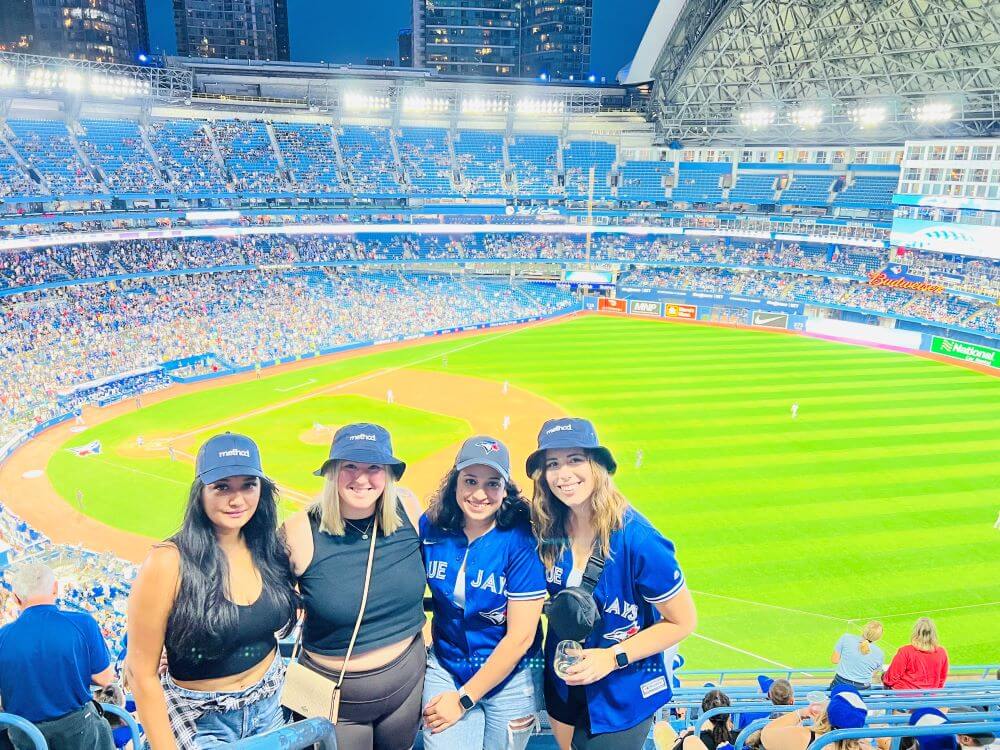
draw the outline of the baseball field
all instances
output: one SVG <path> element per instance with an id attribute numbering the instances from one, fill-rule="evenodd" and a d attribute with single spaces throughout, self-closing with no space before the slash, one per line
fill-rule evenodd
<path id="1" fill-rule="evenodd" d="M 398 347 L 179 391 L 103 414 L 87 412 L 87 429 L 40 441 L 48 461 L 35 487 L 52 484 L 65 518 L 84 515 L 91 531 L 103 524 L 132 539 L 163 538 L 178 526 L 193 472 L 193 456 L 202 440 L 222 430 L 242 431 L 260 442 L 266 470 L 280 483 L 285 513 L 305 505 L 321 485 L 311 473 L 322 461 L 335 428 L 351 421 L 377 421 L 391 430 L 397 454 L 410 464 L 403 482 L 425 497 L 448 468 L 460 440 L 481 431 L 508 441 L 524 488 L 523 461 L 544 418 L 566 414 L 589 416 L 619 461 L 618 483 L 634 504 L 674 541 L 699 609 L 699 632 L 681 648 L 691 668 L 826 665 L 836 637 L 874 617 L 886 623 L 885 651 L 905 643 L 915 617 L 933 616 L 954 663 L 986 663 L 1000 660 L 1000 530 L 993 527 L 1000 507 L 1000 379 L 988 374 L 910 355 L 779 333 L 586 315 L 556 323 Z M 81 457 L 69 450 L 98 439 L 102 452 Z"/>

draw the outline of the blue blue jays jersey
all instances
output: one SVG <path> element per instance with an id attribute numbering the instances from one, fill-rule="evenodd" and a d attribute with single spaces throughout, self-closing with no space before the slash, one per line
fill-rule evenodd
<path id="1" fill-rule="evenodd" d="M 623 528 L 612 533 L 610 540 L 610 555 L 593 595 L 602 617 L 584 643 L 585 648 L 611 648 L 661 619 L 654 605 L 670 600 L 685 587 L 684 577 L 675 557 L 674 546 L 639 513 L 630 508 L 625 513 Z M 652 715 L 671 699 L 672 692 L 661 653 L 634 662 L 585 687 L 590 717 L 591 730 L 596 734 L 628 729 Z M 567 548 L 547 574 L 549 595 L 553 596 L 566 587 L 566 580 L 573 567 L 572 551 Z M 545 645 L 545 665 L 547 681 L 554 686 L 564 701 L 568 699 L 568 689 L 564 681 L 551 672 L 557 639 L 550 629 Z"/>
<path id="2" fill-rule="evenodd" d="M 433 526 L 425 515 L 421 517 L 419 526 L 427 578 L 433 599 L 432 633 L 435 655 L 459 686 L 468 681 L 484 663 L 507 632 L 506 615 L 508 600 L 537 600 L 545 597 L 546 584 L 544 567 L 538 555 L 534 538 L 526 525 L 507 529 L 495 528 L 470 543 L 463 532 L 445 532 Z M 511 675 L 533 660 L 537 662 L 540 658 L 541 630 L 539 626 L 533 643 Z M 455 582 L 465 559 L 465 606 L 460 608 L 454 601 Z M 487 695 L 493 694 L 506 684 L 508 677 Z"/>

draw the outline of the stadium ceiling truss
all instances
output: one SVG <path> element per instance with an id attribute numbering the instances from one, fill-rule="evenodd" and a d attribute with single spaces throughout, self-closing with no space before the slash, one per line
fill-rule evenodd
<path id="1" fill-rule="evenodd" d="M 908 138 L 1000 134 L 1000 0 L 687 0 L 656 61 L 650 110 L 661 140 L 702 143 L 897 143 Z M 950 114 L 946 121 L 928 122 L 918 116 L 920 106 L 943 106 Z M 863 109 L 877 109 L 876 123 L 865 119 Z M 802 113 L 813 113 L 811 127 L 802 127 Z"/>

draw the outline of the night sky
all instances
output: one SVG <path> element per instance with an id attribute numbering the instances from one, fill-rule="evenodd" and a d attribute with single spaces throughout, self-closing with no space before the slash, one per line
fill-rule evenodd
<path id="1" fill-rule="evenodd" d="M 411 0 L 288 0 L 291 54 L 292 60 L 363 64 L 368 57 L 390 57 L 398 61 L 397 31 L 411 25 Z M 658 0 L 594 0 L 592 55 L 592 72 L 611 81 L 620 69 L 632 59 Z M 170 54 L 176 53 L 171 0 L 147 0 L 152 51 Z"/>

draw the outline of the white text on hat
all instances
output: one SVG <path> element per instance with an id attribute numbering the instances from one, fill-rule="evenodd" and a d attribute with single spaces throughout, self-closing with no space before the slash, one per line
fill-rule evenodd
<path id="1" fill-rule="evenodd" d="M 236 456 L 250 458 L 250 451 L 235 448 L 224 451 L 220 451 L 218 454 L 218 457 L 232 457 Z"/>
<path id="2" fill-rule="evenodd" d="M 377 441 L 376 435 L 370 434 L 361 433 L 359 434 L 350 436 L 348 439 L 352 441 L 361 440 L 373 441 Z"/>

